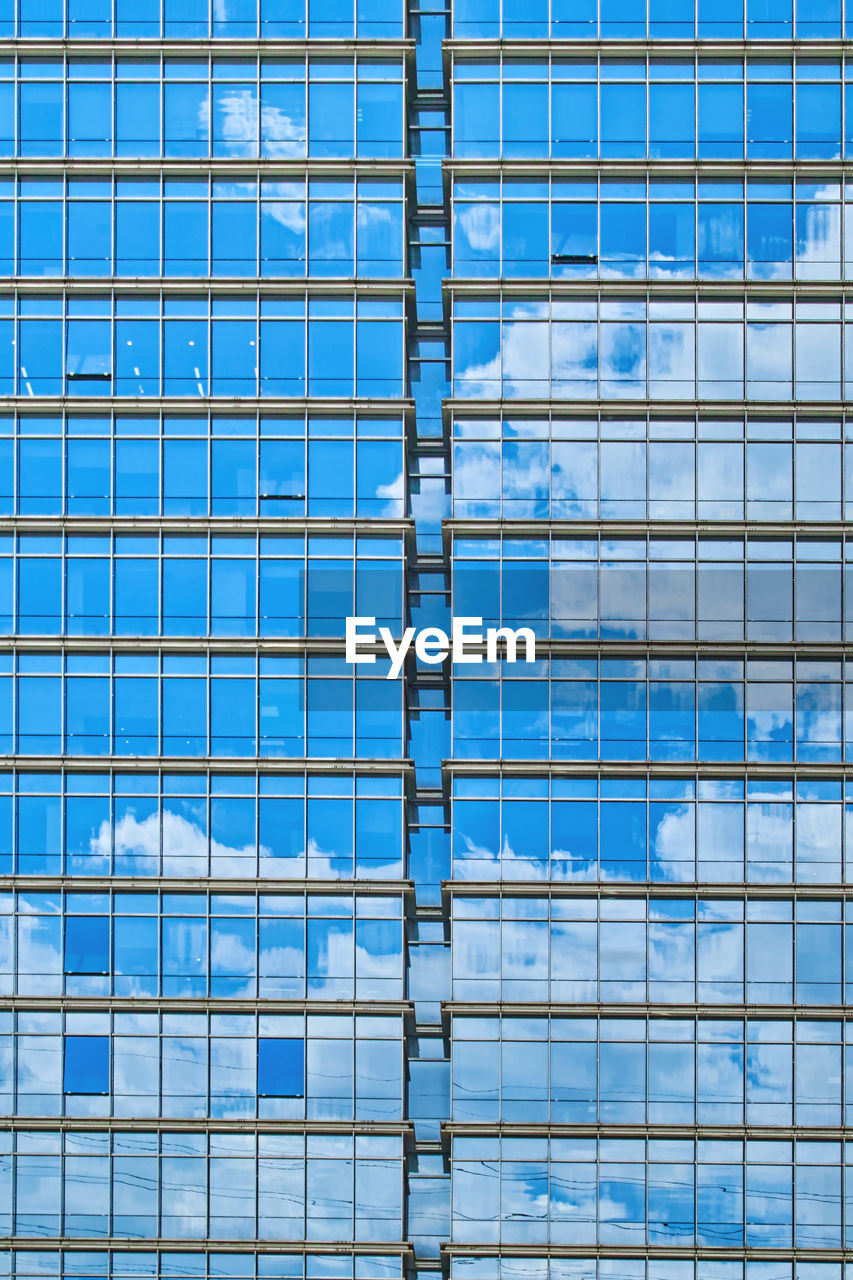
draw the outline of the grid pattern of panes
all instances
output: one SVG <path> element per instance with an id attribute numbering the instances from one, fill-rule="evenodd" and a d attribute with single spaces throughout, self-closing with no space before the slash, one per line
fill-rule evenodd
<path id="1" fill-rule="evenodd" d="M 397 637 L 406 623 L 410 422 L 406 350 L 413 296 L 407 222 L 412 200 L 405 86 L 416 56 L 405 5 L 361 0 L 18 0 L 0 7 L 0 366 L 0 446 L 8 677 L 25 679 L 0 746 L 0 1051 L 0 1275 L 201 1280 L 403 1280 L 407 1260 L 408 1004 L 406 945 L 409 774 L 404 683 L 385 679 L 387 661 L 356 670 L 343 660 L 344 617 L 371 613 Z"/>
<path id="2" fill-rule="evenodd" d="M 448 780 L 452 832 L 447 874 L 451 940 L 445 988 L 451 1018 L 449 1263 L 452 1280 L 802 1277 L 831 1280 L 851 1239 L 845 1217 L 847 1079 L 845 953 L 848 912 L 846 724 L 848 428 L 850 223 L 843 169 L 853 120 L 840 5 L 642 0 L 455 0 L 450 44 L 452 277 L 445 288 L 453 358 L 446 421 L 451 451 L 451 612 L 536 635 L 536 661 L 513 666 L 481 655 L 453 669 Z M 410 961 L 416 1006 L 431 999 L 426 973 L 441 940 L 424 936 Z"/>

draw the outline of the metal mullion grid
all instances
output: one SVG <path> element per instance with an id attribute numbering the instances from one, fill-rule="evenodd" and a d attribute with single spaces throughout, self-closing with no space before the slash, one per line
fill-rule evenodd
<path id="1" fill-rule="evenodd" d="M 205 339 L 207 359 L 206 377 L 203 382 L 199 379 L 199 385 L 204 387 L 203 395 L 199 399 L 211 400 L 213 393 L 213 289 L 207 291 L 207 314 Z M 208 510 L 210 510 L 210 446 L 208 442 Z M 210 424 L 208 415 L 208 441 L 210 436 Z M 210 186 L 208 180 L 208 201 L 210 201 Z M 162 374 L 165 379 L 165 360 Z M 165 328 L 165 307 L 163 307 L 164 324 Z M 257 308 L 257 295 L 255 291 L 255 304 Z M 210 404 L 206 406 L 209 415 Z M 208 246 L 208 255 L 212 251 Z"/>
<path id="2" fill-rule="evenodd" d="M 846 77 L 846 72 L 850 62 L 847 57 L 842 55 L 839 60 L 841 62 L 839 91 L 840 97 L 840 124 L 841 128 L 840 151 L 841 156 L 845 156 L 847 152 L 847 88 L 851 83 Z M 841 7 L 842 35 L 843 47 L 847 49 L 847 42 L 844 37 L 845 23 L 843 12 L 844 5 L 842 0 Z M 844 200 L 844 184 L 842 180 L 841 200 Z"/>
<path id="3" fill-rule="evenodd" d="M 163 75 L 163 59 L 158 55 L 159 75 L 160 83 L 158 90 L 159 141 L 158 145 L 160 157 L 165 158 L 165 79 Z M 161 217 L 161 255 L 165 266 L 165 186 L 161 179 L 160 185 Z M 165 31 L 164 3 L 160 0 L 160 22 L 161 30 Z"/>
<path id="4" fill-rule="evenodd" d="M 165 322 L 162 292 L 158 290 L 158 316 L 157 321 L 158 343 L 158 372 L 157 381 L 159 393 L 163 397 L 165 388 Z M 165 435 L 163 431 L 162 412 L 159 416 L 158 450 L 159 462 L 159 506 L 161 514 L 165 514 Z M 161 237 L 162 243 L 161 250 L 165 266 L 165 198 L 161 202 L 161 217 L 163 228 Z"/>
<path id="5" fill-rule="evenodd" d="M 748 812 L 751 805 L 763 803 L 789 804 L 791 808 L 792 855 L 796 847 L 796 834 L 798 818 L 798 802 L 794 788 L 791 801 L 751 800 L 745 793 L 743 801 L 735 800 L 730 802 L 713 800 L 704 803 L 728 803 L 730 807 L 740 806 L 741 812 L 741 824 L 744 841 L 744 862 L 748 865 Z M 710 893 L 718 897 L 720 891 L 732 888 L 726 881 L 718 883 L 700 878 L 697 871 L 696 880 L 679 882 L 685 887 L 689 884 L 694 887 L 688 892 L 687 896 Z M 784 881 L 774 882 L 775 892 L 772 896 L 778 896 L 788 889 L 788 896 L 793 893 L 797 900 L 807 900 L 802 890 L 809 887 L 808 882 L 800 882 L 793 878 L 790 882 Z M 746 897 L 767 897 L 768 887 L 760 882 L 747 879 L 747 871 L 745 864 L 744 879 L 736 885 Z M 693 816 L 697 869 L 699 858 L 699 831 L 698 822 L 700 801 L 698 796 L 692 802 L 694 812 Z M 655 882 L 647 875 L 644 892 L 652 895 L 666 890 L 668 882 L 663 881 Z M 601 857 L 600 828 L 601 798 L 600 793 L 596 800 L 596 816 L 598 837 L 597 846 L 597 858 Z M 648 794 L 644 802 L 648 831 L 646 840 L 650 841 L 651 832 L 649 810 L 655 799 Z M 847 851 L 844 825 L 842 822 L 841 845 L 842 862 Z M 842 874 L 842 878 L 834 888 L 840 893 L 845 889 L 846 880 Z M 630 886 L 636 882 L 623 881 L 620 887 L 630 895 Z M 552 889 L 557 882 L 550 880 L 530 883 L 543 883 Z M 555 802 L 549 798 L 549 831 L 553 811 L 551 806 Z M 848 809 L 843 798 L 839 801 L 834 802 Z M 682 803 L 678 801 L 665 801 L 665 803 Z M 670 897 L 673 885 L 669 884 Z M 647 850 L 652 847 L 647 841 Z M 519 885 L 524 882 L 511 882 Z M 849 895 L 844 894 L 845 902 Z M 456 886 L 457 892 L 459 887 L 458 882 Z"/>
<path id="6" fill-rule="evenodd" d="M 205 214 L 207 236 L 206 273 L 208 278 L 212 278 L 214 253 L 213 242 L 213 196 L 211 175 L 209 171 L 205 175 L 204 179 L 207 189 L 206 209 Z M 212 129 L 213 112 L 212 85 L 209 111 Z M 163 206 L 165 212 L 165 186 L 164 188 Z M 211 309 L 210 320 L 211 331 L 213 317 Z M 163 251 L 165 254 L 165 234 L 163 240 Z M 212 145 L 210 155 L 212 163 L 213 161 Z M 212 375 L 212 362 L 209 368 Z M 260 109 L 257 114 L 260 116 Z"/>
<path id="7" fill-rule="evenodd" d="M 207 428 L 205 440 L 205 454 L 207 497 L 206 516 L 211 517 L 213 513 L 213 433 L 210 411 L 212 407 L 208 402 L 205 406 L 205 416 L 207 420 Z M 206 536 L 206 546 L 208 565 L 208 610 L 207 629 L 210 636 L 213 607 L 212 594 L 212 545 L 208 534 Z M 208 340 L 210 345 L 208 375 L 209 384 L 208 395 L 212 388 L 213 365 L 212 352 L 213 319 L 211 302 L 208 326 Z"/>
<path id="8" fill-rule="evenodd" d="M 164 749 L 165 736 L 164 731 L 164 710 L 165 696 L 163 670 L 162 654 L 158 652 L 157 673 L 156 677 L 157 687 L 157 734 L 158 752 L 161 760 L 167 758 Z M 162 812 L 161 815 L 161 836 L 160 865 L 162 870 L 163 831 L 162 826 Z"/>
<path id="9" fill-rule="evenodd" d="M 310 405 L 309 386 L 309 350 L 308 345 L 309 323 L 309 299 L 307 291 L 308 281 L 308 245 L 307 241 L 308 229 L 308 212 L 306 195 L 306 275 L 301 296 L 303 305 L 303 356 L 304 384 L 303 395 Z M 306 502 L 305 509 L 307 514 L 308 473 L 307 458 L 307 418 L 308 410 L 306 407 L 305 416 L 305 435 L 306 443 L 305 447 L 306 461 Z"/>

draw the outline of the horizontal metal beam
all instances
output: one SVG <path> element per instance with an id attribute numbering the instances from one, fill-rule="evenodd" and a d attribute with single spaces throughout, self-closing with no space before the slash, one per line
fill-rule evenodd
<path id="1" fill-rule="evenodd" d="M 204 291 L 220 297 L 251 298 L 258 294 L 277 297 L 342 295 L 414 295 L 415 288 L 413 279 L 397 277 L 382 279 L 349 276 L 316 278 L 311 276 L 294 279 L 252 277 L 199 277 L 176 279 L 172 277 L 25 277 L 9 277 L 0 284 L 0 293 L 16 291 L 20 294 L 46 296 L 84 293 L 88 297 L 105 295 L 113 291 L 118 295 L 137 298 L 162 293 L 170 297 L 197 296 Z"/>
<path id="2" fill-rule="evenodd" d="M 451 1001 L 442 1001 L 442 1011 L 449 1015 L 496 1017 L 500 1015 L 520 1017 L 544 1017 L 550 1015 L 588 1017 L 599 1016 L 613 1018 L 639 1018 L 654 1017 L 679 1020 L 699 1017 L 714 1020 L 750 1018 L 773 1021 L 842 1021 L 845 1017 L 846 1007 L 838 1005 L 771 1005 L 728 1002 L 724 1004 L 696 1003 L 671 1004 L 648 1002 L 616 1003 L 612 1002 L 504 1001 Z"/>
<path id="3" fill-rule="evenodd" d="M 153 1118 L 147 1119 L 112 1117 L 31 1117 L 19 1112 L 13 1117 L 3 1117 L 3 1130 L 34 1132 L 78 1132 L 221 1133 L 236 1132 L 246 1134 L 285 1133 L 291 1134 L 382 1135 L 408 1136 L 414 1130 L 413 1120 L 389 1121 L 359 1121 L 261 1118 L 226 1119 L 209 1117 L 185 1118 Z"/>
<path id="4" fill-rule="evenodd" d="M 0 159 L 0 174 L 7 176 L 93 175 L 104 176 L 114 172 L 123 177 L 138 175 L 194 176 L 223 173 L 228 179 L 269 177 L 280 173 L 292 178 L 305 173 L 316 176 L 331 175 L 339 177 L 349 174 L 361 176 L 377 173 L 385 177 L 395 174 L 405 175 L 414 171 L 414 160 L 401 157 L 390 158 L 338 157 L 244 157 L 208 156 L 193 158 L 163 157 L 12 157 Z M 263 53 L 268 51 L 265 43 Z"/>
<path id="5" fill-rule="evenodd" d="M 842 780 L 853 775 L 853 763 L 732 762 L 696 761 L 675 762 L 627 761 L 577 761 L 555 760 L 549 757 L 539 760 L 499 757 L 479 760 L 448 758 L 442 761 L 442 769 L 452 776 L 491 776 L 505 774 L 509 776 L 532 776 L 623 777 L 627 776 L 671 778 L 775 779 L 822 778 Z"/>
<path id="6" fill-rule="evenodd" d="M 0 892 L 45 892 L 102 893 L 113 891 L 118 894 L 135 893 L 205 893 L 234 895 L 251 893 L 272 894 L 302 892 L 336 895 L 382 896 L 393 895 L 408 896 L 414 893 L 414 882 L 409 879 L 337 879 L 258 877 L 241 875 L 234 879 L 217 876 L 178 877 L 156 876 L 146 877 L 115 875 L 98 876 L 44 876 L 10 875 L 0 876 Z"/>
<path id="7" fill-rule="evenodd" d="M 0 653 L 16 652 L 65 653 L 93 652 L 103 654 L 110 652 L 214 653 L 343 657 L 344 637 L 294 637 L 290 638 L 105 636 L 101 637 L 52 636 L 0 636 Z M 725 641 L 552 639 L 536 638 L 538 656 L 607 657 L 643 658 L 659 656 L 671 659 L 773 659 L 790 660 L 795 656 L 826 659 L 847 657 L 853 649 L 853 641 Z M 445 686 L 440 674 L 419 671 L 408 689 Z M 384 657 L 388 655 L 381 643 L 363 641 L 359 650 Z M 466 639 L 466 651 L 485 653 L 485 645 Z M 695 762 L 688 760 L 686 768 L 695 767 Z"/>
<path id="8" fill-rule="evenodd" d="M 591 34 L 589 38 L 563 38 L 555 39 L 524 37 L 507 39 L 479 38 L 453 38 L 442 41 L 443 51 L 452 55 L 486 57 L 502 54 L 514 58 L 540 57 L 552 54 L 557 57 L 586 58 L 593 54 L 619 58 L 648 54 L 656 58 L 694 54 L 704 59 L 729 61 L 737 57 L 751 56 L 781 60 L 799 54 L 813 58 L 842 55 L 850 46 L 843 37 L 809 40 L 793 38 L 776 40 L 748 39 L 719 40 L 702 38 L 640 37 L 633 39 L 624 37 L 598 38 Z"/>
<path id="9" fill-rule="evenodd" d="M 408 775 L 414 771 L 413 761 L 402 758 L 312 757 L 308 758 L 175 756 L 128 757 L 116 756 L 24 755 L 19 753 L 0 756 L 0 771 L 16 768 L 20 772 L 108 772 L 150 774 L 161 769 L 171 774 L 209 772 L 215 774 L 242 774 L 258 772 L 265 775 L 320 774 L 349 774 Z"/>
<path id="10" fill-rule="evenodd" d="M 66 652 L 91 652 L 105 654 L 112 650 L 119 652 L 154 652 L 194 654 L 217 653 L 332 657 L 343 658 L 345 644 L 344 637 L 249 638 L 169 637 L 134 636 L 98 637 L 59 636 L 55 635 L 0 638 L 0 653 L 19 652 L 57 653 Z M 387 659 L 387 652 L 381 644 L 375 641 L 370 646 L 366 641 L 360 644 L 360 651 L 372 652 Z"/>
<path id="11" fill-rule="evenodd" d="M 703 398 L 664 400 L 645 398 L 618 400 L 590 396 L 575 400 L 544 397 L 540 399 L 499 397 L 471 399 L 450 396 L 442 401 L 443 411 L 461 418 L 492 417 L 505 412 L 508 417 L 523 417 L 564 419 L 615 420 L 640 416 L 656 421 L 672 420 L 698 414 L 700 421 L 707 418 L 729 420 L 790 420 L 794 413 L 806 420 L 828 418 L 838 421 L 843 412 L 853 406 L 853 400 L 803 401 L 788 399 L 781 401 L 764 401 L 740 399 L 722 400 Z"/>
<path id="12" fill-rule="evenodd" d="M 171 997 L 112 997 L 66 996 L 47 997 L 27 996 L 2 996 L 0 1000 L 0 1011 L 88 1013 L 126 1012 L 184 1014 L 195 1013 L 232 1014 L 291 1014 L 414 1015 L 414 1003 L 407 1000 L 392 1001 L 384 999 L 343 1000 L 278 999 L 274 997 L 251 998 Z"/>
<path id="13" fill-rule="evenodd" d="M 213 653 L 343 657 L 345 643 L 343 637 L 247 638 L 173 637 L 130 636 L 118 637 L 59 637 L 53 636 L 0 637 L 0 653 L 12 650 L 19 652 L 93 652 L 104 654 L 110 651 L 120 652 Z M 387 651 L 375 643 L 374 652 L 387 656 Z M 368 650 L 366 643 L 361 648 Z"/>
<path id="14" fill-rule="evenodd" d="M 690 880 L 674 882 L 641 880 L 621 883 L 595 880 L 588 881 L 506 880 L 497 878 L 489 881 L 449 880 L 442 881 L 442 891 L 448 899 L 471 897 L 510 898 L 525 897 L 582 900 L 611 900 L 615 899 L 644 900 L 703 899 L 751 902 L 771 899 L 794 900 L 853 900 L 853 885 L 835 882 L 811 884 L 789 883 L 757 884 Z"/>
<path id="15" fill-rule="evenodd" d="M 853 521 L 835 520 L 819 521 L 794 519 L 787 521 L 732 520 L 686 519 L 585 519 L 576 521 L 564 519 L 490 518 L 447 518 L 442 523 L 443 529 L 453 533 L 516 537 L 524 533 L 540 537 L 549 532 L 563 538 L 602 534 L 608 538 L 649 534 L 677 538 L 707 535 L 717 538 L 749 537 L 758 538 L 790 538 L 793 534 L 821 539 L 853 532 Z M 7 521 L 0 516 L 0 529 Z"/>
<path id="16" fill-rule="evenodd" d="M 453 156 L 442 159 L 442 169 L 451 174 L 460 173 L 470 178 L 478 175 L 489 176 L 503 172 L 530 177 L 546 176 L 550 173 L 575 175 L 601 172 L 611 176 L 615 173 L 624 178 L 673 175 L 682 178 L 703 174 L 739 178 L 746 176 L 788 178 L 797 174 L 808 175 L 812 180 L 817 174 L 833 181 L 843 181 L 848 169 L 841 158 L 829 159 L 796 158 L 772 159 L 753 157 L 732 158 L 688 157 L 601 158 L 597 157 L 463 157 Z"/>
<path id="17" fill-rule="evenodd" d="M 845 1125 L 830 1127 L 740 1124 L 696 1125 L 646 1123 L 642 1124 L 604 1123 L 574 1124 L 519 1122 L 472 1123 L 449 1120 L 441 1122 L 442 1133 L 450 1137 L 536 1137 L 545 1138 L 576 1137 L 692 1139 L 696 1138 L 756 1140 L 836 1140 L 849 1137 L 853 1130 Z"/>
<path id="18" fill-rule="evenodd" d="M 290 39 L 261 36 L 241 39 L 202 37 L 190 40 L 154 37 L 107 37 L 99 40 L 68 38 L 20 37 L 0 40 L 0 55 L 17 54 L 28 57 L 56 57 L 60 52 L 76 58 L 103 58 L 113 53 L 118 56 L 143 58 L 158 54 L 166 56 L 197 57 L 201 53 L 230 58 L 262 53 L 270 57 L 315 53 L 319 55 L 343 52 L 380 55 L 384 57 L 414 53 L 416 40 L 403 38 L 382 39 L 373 37 L 319 37 Z"/>
<path id="19" fill-rule="evenodd" d="M 409 1257 L 413 1248 L 408 1241 L 390 1242 L 363 1242 L 274 1241 L 265 1238 L 256 1240 L 199 1237 L 194 1239 L 154 1237 L 142 1239 L 129 1239 L 125 1237 L 40 1236 L 30 1237 L 16 1235 L 0 1237 L 0 1246 L 18 1251 L 28 1251 L 73 1253 L 108 1250 L 127 1254 L 156 1252 L 195 1253 L 206 1250 L 215 1253 L 315 1255 L 380 1255 Z"/>
<path id="20" fill-rule="evenodd" d="M 58 514 L 54 516 L 40 515 L 0 516 L 0 532 L 16 532 L 26 534 L 58 533 L 81 534 L 136 533 L 223 533 L 257 533 L 266 534 L 303 532 L 309 534 L 358 534 L 373 533 L 406 535 L 415 529 L 414 518 L 345 517 L 257 516 L 224 517 L 220 516 L 82 516 Z"/>
<path id="21" fill-rule="evenodd" d="M 509 298 L 536 296 L 536 300 L 546 300 L 549 294 L 562 300 L 575 298 L 589 301 L 597 294 L 604 298 L 657 299 L 676 300 L 741 299 L 758 301 L 802 297 L 812 300 L 841 301 L 851 290 L 851 282 L 831 281 L 736 281 L 650 279 L 563 279 L 554 277 L 521 279 L 517 277 L 476 278 L 448 276 L 441 281 L 445 296 L 455 293 L 465 297 L 472 295 L 484 296 L 498 292 Z M 790 403 L 787 399 L 780 401 L 780 408 Z"/>
<path id="22" fill-rule="evenodd" d="M 559 1257 L 616 1259 L 621 1258 L 690 1260 L 737 1260 L 850 1262 L 851 1250 L 826 1248 L 819 1249 L 740 1246 L 717 1248 L 706 1246 L 639 1246 L 594 1244 L 586 1245 L 556 1245 L 510 1244 L 475 1245 L 442 1243 L 441 1252 L 443 1257 L 492 1257 L 496 1255 L 511 1257 Z"/>
<path id="23" fill-rule="evenodd" d="M 385 398 L 373 397 L 309 398 L 305 397 L 211 396 L 182 397 L 170 396 L 130 397 L 86 397 L 56 396 L 32 397 L 15 395 L 2 397 L 3 409 L 23 411 L 38 415 L 63 412 L 89 414 L 95 413 L 106 418 L 113 412 L 127 418 L 135 415 L 148 417 L 160 412 L 192 416 L 212 412 L 234 416 L 259 414 L 270 417 L 291 417 L 306 414 L 348 416 L 353 412 L 376 417 L 414 413 L 414 400 L 406 397 Z"/>
<path id="24" fill-rule="evenodd" d="M 705 658 L 742 660 L 775 658 L 789 660 L 796 656 L 807 658 L 811 656 L 825 660 L 835 657 L 839 659 L 853 652 L 853 640 L 824 641 L 807 641 L 799 640 L 766 642 L 758 641 L 600 640 L 536 637 L 537 658 L 568 656 L 575 657 L 592 656 L 632 658 L 665 657 L 671 659 L 686 659 Z M 484 643 L 469 641 L 466 637 L 466 652 L 485 652 Z M 69 640 L 68 648 L 74 647 Z"/>

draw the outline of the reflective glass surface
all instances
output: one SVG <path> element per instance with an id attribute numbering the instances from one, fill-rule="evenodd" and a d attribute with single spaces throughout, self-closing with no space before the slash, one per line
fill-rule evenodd
<path id="1" fill-rule="evenodd" d="M 0 1236 L 2 1280 L 853 1280 L 849 1126 L 853 1121 L 853 666 L 853 418 L 853 72 L 849 0 L 394 0 L 0 0 Z M 483 638 L 447 645 L 460 618 Z M 375 638 L 349 649 L 350 619 Z"/>

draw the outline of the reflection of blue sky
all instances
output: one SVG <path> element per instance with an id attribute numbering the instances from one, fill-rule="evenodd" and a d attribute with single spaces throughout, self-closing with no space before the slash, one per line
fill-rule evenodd
<path id="1" fill-rule="evenodd" d="M 747 1163 L 745 1184 L 740 1141 L 694 1165 L 693 1143 L 673 1141 L 646 1165 L 644 1143 L 622 1139 L 610 1140 L 596 1162 L 596 1142 L 574 1141 L 570 1155 L 563 1140 L 524 1141 L 525 1153 L 513 1154 L 514 1141 L 505 1139 L 499 1156 L 496 1142 L 493 1156 L 468 1154 L 464 1142 L 454 1142 L 454 1240 L 497 1239 L 495 1228 L 500 1218 L 500 1239 L 506 1243 L 632 1243 L 643 1245 L 648 1229 L 650 1243 L 728 1245 L 748 1244 L 790 1245 L 794 1217 L 797 1222 L 797 1240 L 830 1246 L 838 1239 L 841 1215 L 839 1170 L 801 1157 L 796 1166 L 797 1196 L 794 1202 L 790 1145 L 764 1150 L 764 1163 L 759 1149 Z"/>
<path id="2" fill-rule="evenodd" d="M 501 927 L 497 922 L 457 919 L 454 935 L 454 974 L 467 990 L 467 979 L 497 978 L 499 969 L 505 979 L 581 983 L 598 977 L 616 999 L 643 998 L 646 971 L 655 997 L 667 1001 L 693 998 L 694 982 L 698 980 L 705 999 L 716 1001 L 737 997 L 744 979 L 744 932 L 748 959 L 746 977 L 751 995 L 782 1003 L 791 999 L 795 935 L 792 924 L 758 919 L 750 922 L 701 919 L 694 924 L 686 908 L 653 920 L 602 920 L 597 927 L 593 922 L 555 920 L 549 925 L 543 920 L 505 918 Z M 821 923 L 798 925 L 800 959 L 797 977 L 802 989 L 814 991 L 830 1002 L 840 999 L 840 926 L 829 919 Z M 526 914 L 534 914 L 533 900 L 526 904 Z"/>

